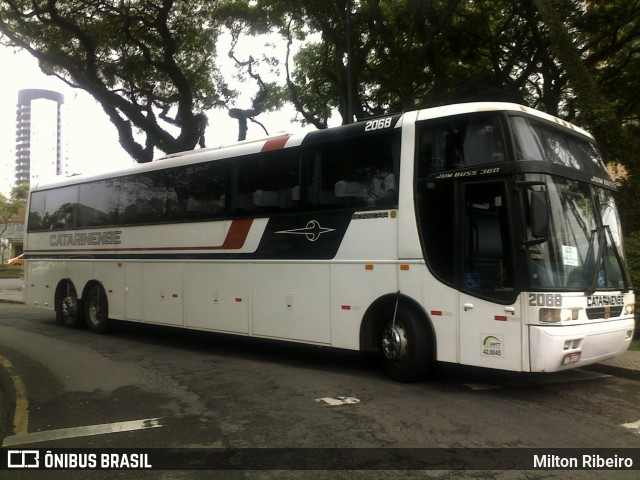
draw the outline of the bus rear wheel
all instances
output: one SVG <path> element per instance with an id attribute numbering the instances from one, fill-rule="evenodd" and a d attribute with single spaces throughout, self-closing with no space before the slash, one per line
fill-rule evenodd
<path id="1" fill-rule="evenodd" d="M 74 286 L 70 283 L 61 286 L 61 290 L 59 294 L 56 295 L 57 302 L 56 309 L 56 317 L 57 321 L 71 328 L 77 328 L 81 326 L 83 322 L 81 303 Z"/>
<path id="2" fill-rule="evenodd" d="M 103 333 L 107 332 L 110 326 L 110 322 L 108 316 L 108 304 L 106 296 L 101 286 L 96 285 L 89 290 L 84 301 L 85 305 L 85 318 L 88 329 L 96 333 Z"/>
<path id="3" fill-rule="evenodd" d="M 395 317 L 389 320 L 383 327 L 380 333 L 380 349 L 383 368 L 389 377 L 399 382 L 410 382 L 420 380 L 426 377 L 429 373 L 432 359 L 432 346 L 429 331 L 425 321 L 423 321 L 409 309 L 399 304 Z"/>

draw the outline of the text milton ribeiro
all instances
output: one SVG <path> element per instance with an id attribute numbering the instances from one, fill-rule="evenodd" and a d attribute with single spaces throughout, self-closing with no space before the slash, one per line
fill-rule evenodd
<path id="1" fill-rule="evenodd" d="M 610 456 L 592 455 L 583 455 L 580 457 L 564 457 L 557 455 L 546 454 L 544 455 L 534 455 L 534 468 L 549 469 L 571 468 L 576 469 L 596 469 L 619 468 L 632 468 L 634 463 L 632 458 L 625 457 L 621 457 L 617 455 Z"/>

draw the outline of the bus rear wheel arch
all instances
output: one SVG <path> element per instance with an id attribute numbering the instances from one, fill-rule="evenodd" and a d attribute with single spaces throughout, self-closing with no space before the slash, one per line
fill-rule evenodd
<path id="1" fill-rule="evenodd" d="M 361 350 L 376 350 L 383 369 L 389 377 L 396 381 L 405 382 L 417 381 L 426 378 L 431 372 L 435 356 L 435 339 L 430 321 L 422 309 L 417 306 L 408 298 L 396 295 L 389 295 L 374 303 L 365 316 L 361 333 Z"/>
<path id="2" fill-rule="evenodd" d="M 91 331 L 97 333 L 105 333 L 110 329 L 111 323 L 109 319 L 109 310 L 107 297 L 102 285 L 95 283 L 88 286 L 84 296 L 84 315 L 87 328 Z"/>
<path id="3" fill-rule="evenodd" d="M 55 304 L 56 320 L 61 323 L 71 328 L 80 328 L 83 324 L 83 311 L 81 299 L 78 296 L 76 288 L 71 280 L 65 279 L 58 284 L 55 295 Z"/>

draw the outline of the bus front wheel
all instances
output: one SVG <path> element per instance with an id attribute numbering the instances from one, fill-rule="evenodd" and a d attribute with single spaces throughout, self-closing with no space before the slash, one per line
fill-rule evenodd
<path id="1" fill-rule="evenodd" d="M 383 326 L 380 336 L 380 350 L 383 367 L 388 376 L 397 381 L 408 382 L 419 380 L 425 378 L 429 372 L 432 357 L 430 335 L 425 321 L 422 320 L 410 310 L 399 304 L 396 314 Z"/>
<path id="2" fill-rule="evenodd" d="M 106 296 L 101 286 L 97 285 L 91 288 L 87 294 L 85 300 L 85 318 L 88 329 L 96 333 L 105 333 L 109 328 L 110 324 L 108 316 L 108 305 Z"/>
<path id="3" fill-rule="evenodd" d="M 60 291 L 56 296 L 57 305 L 56 306 L 56 315 L 57 321 L 71 328 L 79 328 L 82 324 L 82 311 L 81 304 L 74 286 L 70 282 L 60 287 Z"/>

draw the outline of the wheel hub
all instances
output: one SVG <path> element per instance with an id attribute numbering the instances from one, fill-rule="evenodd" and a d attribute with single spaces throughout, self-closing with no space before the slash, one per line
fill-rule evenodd
<path id="1" fill-rule="evenodd" d="M 99 323 L 101 319 L 102 311 L 97 299 L 92 299 L 89 305 L 89 318 L 92 323 L 97 324 Z"/>
<path id="2" fill-rule="evenodd" d="M 76 296 L 66 296 L 61 303 L 61 307 L 63 315 L 67 318 L 71 318 L 75 316 L 77 312 L 78 308 L 78 304 Z"/>
<path id="3" fill-rule="evenodd" d="M 383 353 L 387 359 L 395 361 L 400 361 L 407 356 L 407 344 L 406 333 L 403 326 L 397 321 L 385 328 L 382 337 L 382 345 Z"/>

